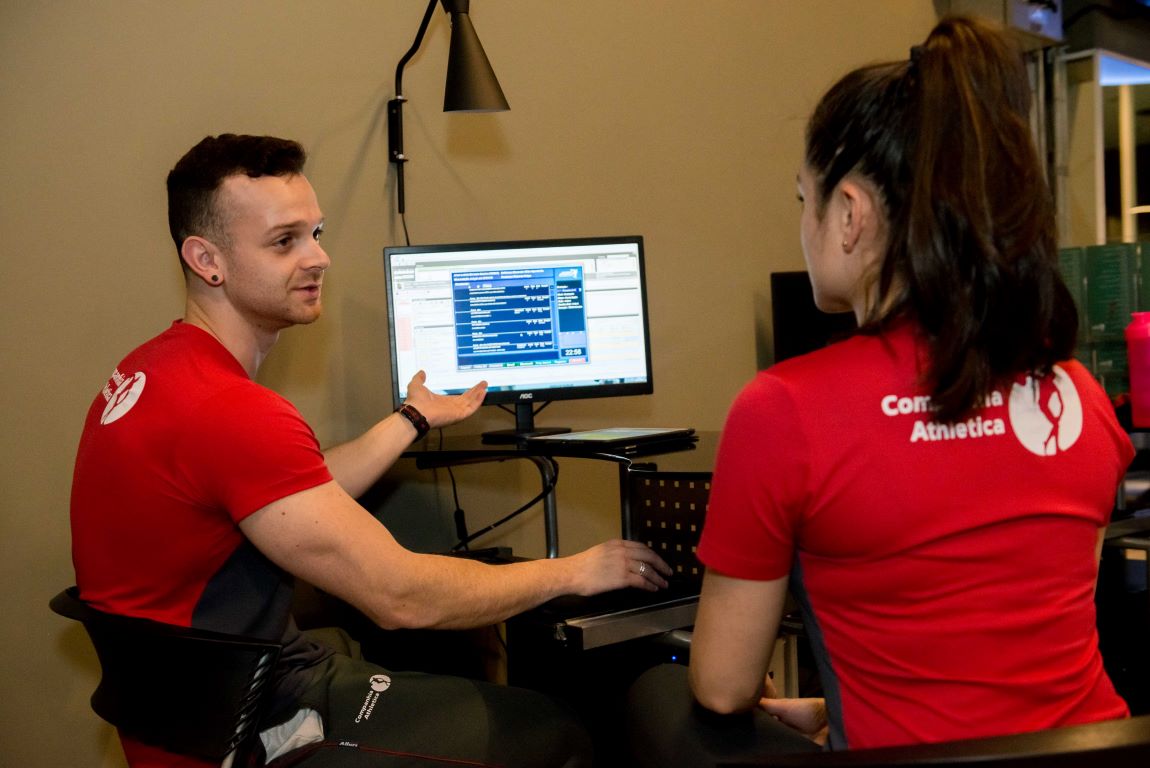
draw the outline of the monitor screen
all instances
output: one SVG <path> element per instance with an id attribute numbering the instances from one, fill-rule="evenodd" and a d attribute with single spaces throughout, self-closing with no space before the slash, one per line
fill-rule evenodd
<path id="1" fill-rule="evenodd" d="M 531 417 L 533 405 L 553 400 L 644 394 L 653 392 L 642 236 L 387 247 L 384 251 L 394 400 L 402 404 L 409 380 L 420 370 L 426 371 L 429 388 L 441 393 L 459 393 L 481 380 L 489 382 L 484 404 L 516 404 L 518 434 L 536 432 Z"/>

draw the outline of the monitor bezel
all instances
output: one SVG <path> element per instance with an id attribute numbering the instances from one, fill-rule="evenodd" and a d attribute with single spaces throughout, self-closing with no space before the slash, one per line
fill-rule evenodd
<path id="1" fill-rule="evenodd" d="M 398 408 L 402 403 L 393 296 L 394 289 L 392 263 L 395 255 L 403 255 L 460 251 L 509 250 L 526 250 L 551 247 L 574 247 L 618 244 L 636 246 L 639 266 L 639 285 L 642 309 L 644 360 L 647 376 L 645 381 L 561 387 L 543 387 L 532 389 L 488 390 L 482 405 L 523 405 L 543 404 L 551 401 L 589 399 L 653 394 L 652 343 L 650 329 L 650 311 L 647 288 L 644 240 L 641 235 L 613 236 L 553 238 L 391 246 L 384 247 L 384 264 L 388 320 L 388 331 L 393 405 Z M 434 390 L 436 382 L 428 382 Z M 477 374 L 476 382 L 484 378 Z"/>

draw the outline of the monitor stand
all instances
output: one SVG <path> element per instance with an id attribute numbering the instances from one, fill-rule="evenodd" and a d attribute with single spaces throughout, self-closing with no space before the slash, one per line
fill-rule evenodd
<path id="1" fill-rule="evenodd" d="M 482 433 L 482 442 L 492 444 L 506 444 L 517 443 L 529 437 L 541 435 L 566 433 L 572 430 L 567 427 L 536 427 L 534 423 L 534 404 L 525 402 L 515 404 L 516 425 L 515 429 L 497 430 L 489 431 Z"/>

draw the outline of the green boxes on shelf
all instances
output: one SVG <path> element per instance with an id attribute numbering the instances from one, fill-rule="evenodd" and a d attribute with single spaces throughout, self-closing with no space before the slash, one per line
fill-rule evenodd
<path id="1" fill-rule="evenodd" d="M 1129 378 L 1127 356 L 1125 340 L 1118 341 L 1102 341 L 1094 342 L 1089 345 L 1090 354 L 1088 367 L 1101 384 L 1109 396 L 1116 397 L 1123 393 L 1129 392 Z"/>
<path id="2" fill-rule="evenodd" d="M 1079 316 L 1079 344 L 1076 357 L 1087 366 L 1113 398 L 1128 391 L 1128 376 L 1124 332 L 1133 312 L 1150 310 L 1150 248 L 1150 244 L 1141 245 L 1124 243 L 1060 249 L 1059 266 L 1063 277 L 1075 300 Z"/>
<path id="3" fill-rule="evenodd" d="M 1085 247 L 1086 301 L 1085 305 L 1088 339 L 1095 342 L 1122 340 L 1125 327 L 1131 322 L 1131 313 L 1138 310 L 1139 283 L 1140 271 L 1137 244 L 1111 244 Z"/>
<path id="4" fill-rule="evenodd" d="M 1072 294 L 1078 313 L 1079 340 L 1080 350 L 1087 336 L 1085 249 L 1080 247 L 1059 249 L 1059 268 L 1064 281 Z M 1085 361 L 1086 357 L 1079 357 Z"/>

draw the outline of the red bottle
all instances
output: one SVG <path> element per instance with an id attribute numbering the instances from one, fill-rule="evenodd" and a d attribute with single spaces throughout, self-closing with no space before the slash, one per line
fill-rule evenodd
<path id="1" fill-rule="evenodd" d="M 1150 312 L 1136 312 L 1132 314 L 1133 321 L 1125 328 L 1133 425 L 1140 428 L 1150 427 Z"/>

